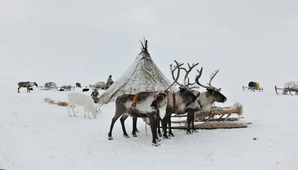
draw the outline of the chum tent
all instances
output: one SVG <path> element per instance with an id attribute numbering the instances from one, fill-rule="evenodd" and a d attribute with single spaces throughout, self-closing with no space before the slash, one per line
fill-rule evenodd
<path id="1" fill-rule="evenodd" d="M 144 42 L 141 42 L 141 52 L 139 53 L 134 61 L 124 74 L 118 79 L 104 92 L 100 95 L 99 100 L 99 104 L 106 104 L 115 101 L 116 97 L 117 97 L 123 94 L 134 94 L 143 91 L 162 91 L 169 87 L 172 82 L 168 80 L 165 76 L 156 65 L 148 52 L 148 47 L 147 40 L 144 40 Z M 173 86 L 168 90 L 175 91 L 177 87 Z"/>

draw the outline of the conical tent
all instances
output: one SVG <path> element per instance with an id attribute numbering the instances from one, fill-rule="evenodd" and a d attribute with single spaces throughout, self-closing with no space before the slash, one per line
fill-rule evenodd
<path id="1" fill-rule="evenodd" d="M 117 97 L 123 94 L 134 94 L 143 91 L 162 91 L 169 87 L 171 83 L 164 75 L 157 66 L 156 66 L 147 50 L 147 40 L 144 40 L 144 43 L 141 42 L 142 48 L 141 46 L 142 51 L 138 54 L 135 60 L 125 73 L 108 88 L 99 98 L 99 104 L 106 104 L 115 101 L 116 97 Z M 176 87 L 172 86 L 169 90 L 176 90 Z"/>

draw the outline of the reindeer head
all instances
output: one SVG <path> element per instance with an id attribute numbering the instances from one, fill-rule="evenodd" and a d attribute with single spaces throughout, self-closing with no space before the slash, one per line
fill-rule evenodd
<path id="1" fill-rule="evenodd" d="M 154 99 L 151 105 L 149 105 L 157 110 L 158 108 L 159 110 L 159 108 L 167 105 L 167 94 L 163 92 L 160 92 L 154 95 Z"/>
<path id="2" fill-rule="evenodd" d="M 200 86 L 206 89 L 208 93 L 207 94 L 208 96 L 206 97 L 212 97 L 214 101 L 218 102 L 222 102 L 222 103 L 226 101 L 228 99 L 220 92 L 221 90 L 220 88 L 216 88 L 211 85 L 211 83 L 213 79 L 219 71 L 220 70 L 216 70 L 215 73 L 211 74 L 209 84 L 208 82 L 208 86 L 204 85 L 203 85 L 199 82 L 199 78 L 200 78 L 202 74 L 203 68 L 200 69 L 202 70 L 197 70 L 199 74 L 196 77 L 195 82 Z"/>

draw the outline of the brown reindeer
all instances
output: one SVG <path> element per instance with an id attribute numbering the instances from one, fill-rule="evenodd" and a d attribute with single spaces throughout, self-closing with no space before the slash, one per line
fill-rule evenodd
<path id="1" fill-rule="evenodd" d="M 157 118 L 159 117 L 163 118 L 165 116 L 165 112 L 167 104 L 167 100 L 166 95 L 164 92 L 140 92 L 136 94 L 124 94 L 120 96 L 117 97 L 116 100 L 115 104 L 116 108 L 115 114 L 112 120 L 109 133 L 108 134 L 109 140 L 113 140 L 112 134 L 113 126 L 117 119 L 121 116 L 120 120 L 123 132 L 124 137 L 129 137 L 129 136 L 126 131 L 125 125 L 125 121 L 128 116 L 129 115 L 133 117 L 149 118 L 152 135 L 152 144 L 155 146 L 159 146 L 156 128 L 157 128 Z"/>

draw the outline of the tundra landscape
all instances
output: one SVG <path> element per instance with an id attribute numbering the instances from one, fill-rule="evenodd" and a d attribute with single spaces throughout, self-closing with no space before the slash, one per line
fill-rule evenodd
<path id="1" fill-rule="evenodd" d="M 199 0 L 183 1 L 118 1 L 45 1 L 11 0 L 0 2 L 0 96 L 1 107 L 0 120 L 0 169 L 11 170 L 24 170 L 41 169 L 45 170 L 118 169 L 126 170 L 131 169 L 203 169 L 207 170 L 228 169 L 269 169 L 296 169 L 298 165 L 297 159 L 298 127 L 298 96 L 294 91 L 281 93 L 286 82 L 297 82 L 298 26 L 298 1 L 289 0 L 281 1 L 203 1 Z M 120 118 L 115 121 L 112 138 L 109 138 L 111 123 L 116 111 L 116 102 L 110 99 L 115 95 L 147 89 L 163 92 L 174 81 L 171 66 L 175 66 L 175 62 L 184 63 L 183 67 L 190 69 L 193 63 L 198 65 L 190 72 L 188 80 L 183 74 L 171 90 L 179 90 L 179 84 L 195 82 L 195 78 L 203 67 L 203 72 L 199 80 L 202 85 L 207 85 L 215 72 L 216 76 L 212 81 L 213 90 L 218 89 L 223 96 L 221 102 L 214 102 L 217 107 L 230 107 L 237 103 L 243 107 L 242 116 L 232 114 L 230 118 L 241 117 L 235 122 L 246 124 L 244 128 L 198 129 L 188 134 L 186 130 L 172 128 L 173 135 L 167 139 L 160 137 L 157 145 L 153 145 L 155 137 L 149 125 L 138 117 L 136 138 L 133 134 L 133 119 L 129 116 L 125 121 L 127 135 L 123 135 Z M 98 95 L 104 97 L 98 100 L 103 106 L 89 105 L 94 86 L 99 82 L 106 82 L 111 75 L 114 82 L 108 89 L 104 86 L 98 90 Z M 86 100 L 73 101 L 77 106 L 66 107 L 69 102 L 68 95 L 74 93 L 88 96 Z M 158 114 L 159 103 L 154 103 L 155 110 L 147 105 L 138 110 L 154 115 Z M 27 93 L 27 87 L 18 89 L 18 82 L 37 82 Z M 254 82 L 255 86 L 262 89 L 252 91 L 247 89 L 249 82 Z M 208 88 L 201 87 L 194 90 L 204 93 Z M 88 105 L 89 111 L 84 118 L 84 106 Z M 153 94 L 150 100 L 143 100 L 147 103 L 157 99 Z M 187 102 L 192 109 L 198 106 L 193 103 Z M 43 88 L 49 81 L 52 89 Z M 173 122 L 172 127 L 186 125 Z M 162 97 L 162 102 L 173 102 Z M 180 105 L 182 110 L 191 108 Z M 161 112 L 166 119 L 169 114 Z M 151 55 L 140 55 L 143 51 Z M 144 40 L 149 40 L 146 46 Z M 132 102 L 133 96 L 128 99 Z"/>

